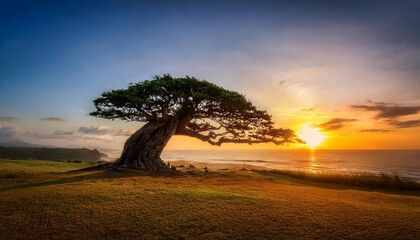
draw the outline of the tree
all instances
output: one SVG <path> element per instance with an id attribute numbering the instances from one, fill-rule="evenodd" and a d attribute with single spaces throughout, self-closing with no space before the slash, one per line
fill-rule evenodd
<path id="1" fill-rule="evenodd" d="M 120 157 L 117 161 L 118 165 L 132 168 L 158 170 L 166 168 L 165 163 L 161 160 L 160 155 L 167 143 L 173 135 L 183 135 L 197 138 L 210 144 L 219 146 L 225 143 L 273 143 L 278 144 L 302 142 L 292 130 L 284 128 L 275 128 L 270 116 L 267 112 L 258 109 L 242 95 L 234 91 L 230 91 L 204 80 L 199 80 L 193 77 L 175 78 L 170 75 L 157 76 L 152 79 L 129 85 L 127 89 L 114 90 L 103 93 L 101 97 L 94 100 L 96 110 L 89 115 L 109 119 L 120 119 L 128 121 L 146 122 L 143 126 L 127 139 Z"/>

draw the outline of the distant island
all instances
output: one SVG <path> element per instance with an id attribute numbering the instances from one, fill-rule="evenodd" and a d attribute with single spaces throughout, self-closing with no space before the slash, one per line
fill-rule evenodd
<path id="1" fill-rule="evenodd" d="M 90 163 L 95 163 L 108 155 L 102 153 L 96 149 L 78 148 L 61 148 L 39 147 L 6 147 L 0 146 L 0 158 L 13 159 L 32 159 L 49 160 L 68 161 Z"/>

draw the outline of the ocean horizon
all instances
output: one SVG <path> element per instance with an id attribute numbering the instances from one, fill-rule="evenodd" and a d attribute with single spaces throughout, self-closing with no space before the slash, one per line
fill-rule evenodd
<path id="1" fill-rule="evenodd" d="M 278 149 L 274 150 L 173 150 L 164 150 L 161 157 L 165 161 L 172 161 L 183 160 L 193 162 L 222 163 L 231 164 L 241 164 L 265 167 L 275 169 L 306 171 L 318 173 L 325 172 L 359 173 L 378 174 L 384 173 L 389 174 L 396 174 L 405 177 L 420 179 L 420 150 L 327 150 L 321 149 L 317 150 L 295 149 Z"/>

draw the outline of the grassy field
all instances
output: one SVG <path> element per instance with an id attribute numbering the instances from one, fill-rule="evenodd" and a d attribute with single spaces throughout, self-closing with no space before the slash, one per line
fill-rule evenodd
<path id="1" fill-rule="evenodd" d="M 259 170 L 258 172 L 262 174 L 269 175 L 277 174 L 291 177 L 297 179 L 301 179 L 308 180 L 314 182 L 320 182 L 337 184 L 350 186 L 363 187 L 369 187 L 375 189 L 393 190 L 397 190 L 420 191 L 420 183 L 417 182 L 416 179 L 410 178 L 403 178 L 398 175 L 392 175 L 383 173 L 379 175 L 366 174 L 362 173 L 345 174 L 341 173 L 315 173 L 299 171 L 281 170 Z"/>
<path id="2" fill-rule="evenodd" d="M 375 191 L 371 188 L 354 187 L 315 182 L 275 173 L 260 171 L 225 171 L 167 176 L 156 176 L 145 172 L 129 170 L 119 171 L 94 170 L 90 171 L 73 171 L 91 166 L 85 164 L 29 160 L 0 160 L 0 239 L 222 239 L 226 238 L 245 239 L 420 239 L 420 199 L 419 192 L 402 191 L 398 192 Z"/>

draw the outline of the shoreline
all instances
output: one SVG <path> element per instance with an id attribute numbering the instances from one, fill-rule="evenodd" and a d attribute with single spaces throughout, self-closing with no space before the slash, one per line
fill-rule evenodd
<path id="1" fill-rule="evenodd" d="M 341 149 L 337 150 L 319 149 L 312 151 L 309 149 L 269 149 L 241 150 L 237 149 L 225 150 L 198 150 L 165 150 L 162 154 L 162 158 L 165 163 L 184 161 L 202 167 L 206 166 L 210 169 L 221 169 L 225 168 L 242 169 L 245 162 L 246 168 L 280 170 L 301 171 L 315 173 L 350 174 L 369 174 L 378 176 L 384 174 L 395 175 L 420 181 L 420 149 L 365 149 L 355 150 Z M 117 158 L 113 154 L 107 159 L 112 161 Z"/>
<path id="2" fill-rule="evenodd" d="M 274 149 L 272 150 L 222 150 L 218 151 L 206 150 L 167 150 L 162 153 L 162 158 L 165 162 L 170 161 L 183 160 L 195 162 L 205 162 L 208 164 L 229 164 L 250 165 L 272 169 L 299 171 L 327 173 L 366 174 L 380 175 L 383 173 L 392 175 L 397 174 L 401 176 L 420 180 L 420 150 L 377 150 L 373 151 L 359 150 L 317 150 L 313 151 L 307 150 L 285 149 Z"/>
<path id="3" fill-rule="evenodd" d="M 294 168 L 275 168 L 250 164 L 245 162 L 244 164 L 236 163 L 229 163 L 211 162 L 203 161 L 181 160 L 175 160 L 171 161 L 166 160 L 165 163 L 169 163 L 177 167 L 181 166 L 187 167 L 191 164 L 198 168 L 202 169 L 206 167 L 210 170 L 214 171 L 223 170 L 256 170 L 277 171 L 300 172 L 310 174 L 329 174 L 327 175 L 335 174 L 339 175 L 366 176 L 380 176 L 384 175 L 397 176 L 408 179 L 412 179 L 420 183 L 420 176 L 412 174 L 402 174 L 391 172 L 385 172 L 372 170 L 370 171 L 361 171 L 353 170 L 355 171 L 331 170 L 313 170 Z"/>
<path id="4" fill-rule="evenodd" d="M 175 166 L 177 170 L 181 172 L 204 171 L 209 171 L 218 172 L 226 170 L 227 171 L 235 172 L 243 170 L 256 172 L 264 174 L 284 176 L 307 181 L 348 186 L 373 188 L 374 189 L 416 191 L 420 191 L 420 179 L 409 178 L 396 174 L 379 173 L 381 174 L 363 173 L 335 172 L 312 172 L 297 170 L 275 169 L 247 164 L 242 165 L 238 164 L 222 164 L 202 162 L 196 162 L 181 160 L 176 161 L 168 162 L 171 166 Z"/>
<path id="5" fill-rule="evenodd" d="M 419 183 L 420 183 L 420 175 L 413 173 L 404 173 L 392 171 L 370 170 L 366 170 L 354 169 L 356 170 L 341 168 L 343 169 L 331 169 L 325 168 L 321 170 L 317 169 L 293 167 L 272 167 L 256 165 L 252 163 L 263 164 L 267 161 L 256 160 L 258 161 L 247 160 L 243 161 L 229 162 L 231 160 L 214 160 L 213 162 L 207 161 L 174 159 L 176 160 L 166 159 L 162 159 L 166 164 L 170 163 L 172 165 L 177 167 L 182 166 L 186 168 L 191 164 L 200 169 L 204 169 L 206 166 L 208 170 L 214 171 L 225 170 L 257 170 L 276 171 L 280 171 L 301 172 L 311 174 L 327 174 L 329 175 L 334 174 L 338 175 L 365 176 L 380 176 L 384 175 L 397 176 L 407 179 L 412 179 Z M 114 158 L 107 158 L 102 161 L 109 162 L 113 162 Z"/>

